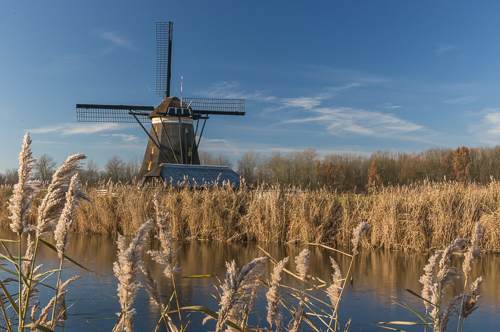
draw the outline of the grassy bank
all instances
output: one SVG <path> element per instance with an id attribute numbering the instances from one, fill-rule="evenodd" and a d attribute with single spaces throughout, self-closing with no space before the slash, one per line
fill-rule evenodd
<path id="1" fill-rule="evenodd" d="M 153 195 L 158 192 L 164 205 L 170 212 L 168 218 L 171 223 L 173 236 L 177 239 L 204 239 L 222 241 L 253 241 L 272 242 L 319 243 L 348 246 L 352 230 L 361 220 L 371 224 L 371 230 L 362 244 L 366 247 L 424 250 L 444 247 L 457 237 L 470 237 L 475 222 L 481 220 L 486 234 L 482 246 L 484 250 L 500 250 L 500 182 L 493 182 L 487 185 L 448 183 L 440 184 L 428 183 L 420 186 L 383 187 L 369 195 L 337 194 L 325 190 L 303 191 L 275 188 L 271 190 L 235 191 L 222 188 L 206 190 L 174 189 L 160 187 L 139 189 L 131 185 L 111 185 L 85 190 L 93 203 L 83 202 L 76 215 L 74 230 L 80 232 L 104 234 L 118 232 L 129 235 L 135 234 L 142 222 L 154 216 Z M 0 188 L 1 225 L 7 227 L 9 221 L 6 206 L 12 188 L 4 186 Z M 34 200 L 35 207 L 44 193 L 43 189 Z"/>

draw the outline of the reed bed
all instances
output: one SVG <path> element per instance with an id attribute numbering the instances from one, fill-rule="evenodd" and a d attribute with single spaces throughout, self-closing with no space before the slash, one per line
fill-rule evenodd
<path id="1" fill-rule="evenodd" d="M 112 331 L 134 332 L 134 300 L 140 290 L 146 288 L 150 298 L 160 311 L 155 331 L 163 324 L 168 331 L 185 332 L 191 322 L 186 312 L 197 311 L 206 314 L 205 322 L 209 319 L 217 320 L 215 331 L 290 331 L 349 331 L 350 318 L 343 327 L 338 316 L 340 301 L 365 235 L 371 235 L 367 244 L 389 245 L 406 237 L 398 230 L 405 224 L 398 216 L 412 214 L 408 202 L 412 200 L 398 191 L 380 189 L 379 196 L 361 197 L 338 196 L 325 191 L 305 193 L 292 189 L 285 191 L 234 191 L 230 188 L 197 190 L 164 188 L 159 187 L 140 189 L 129 186 L 110 186 L 93 194 L 103 198 L 99 204 L 93 204 L 81 209 L 81 218 L 104 217 L 108 223 L 103 225 L 91 219 L 90 226 L 110 232 L 136 232 L 129 244 L 121 233 L 117 241 L 118 253 L 112 269 L 118 282 L 118 298 L 121 308 Z M 3 250 L 2 258 L 11 265 L 11 269 L 1 268 L 12 276 L 0 281 L 0 328 L 7 331 L 39 331 L 48 332 L 65 329 L 69 309 L 66 305 L 67 286 L 81 277 L 75 276 L 62 282 L 64 261 L 86 268 L 66 255 L 70 230 L 76 225 L 75 212 L 82 201 L 92 202 L 92 192 L 82 193 L 78 176 L 85 154 L 71 155 L 55 173 L 42 198 L 38 197 L 40 183 L 32 180 L 32 169 L 35 162 L 31 152 L 31 140 L 27 132 L 20 154 L 19 182 L 11 188 L 3 187 L 1 193 L 11 191 L 7 208 L 10 229 L 17 234 L 17 240 L 0 239 Z M 180 307 L 175 277 L 181 270 L 176 258 L 180 248 L 174 248 L 173 240 L 174 232 L 183 236 L 223 240 L 239 239 L 256 240 L 259 235 L 266 240 L 276 240 L 272 231 L 282 235 L 290 242 L 309 241 L 322 242 L 330 230 L 340 243 L 345 235 L 346 218 L 327 219 L 339 211 L 354 207 L 354 212 L 362 212 L 365 205 L 385 212 L 390 220 L 379 222 L 380 230 L 373 236 L 367 221 L 360 221 L 349 233 L 353 254 L 322 245 L 351 259 L 345 276 L 336 261 L 330 257 L 333 272 L 331 283 L 310 275 L 310 249 L 304 249 L 295 257 L 296 273 L 286 269 L 290 256 L 279 262 L 261 248 L 265 256 L 255 259 L 240 269 L 234 260 L 226 263 L 226 278 L 217 289 L 218 311 L 201 306 Z M 463 331 L 466 318 L 476 310 L 482 277 L 468 284 L 468 277 L 474 262 L 481 252 L 479 244 L 484 234 L 481 222 L 474 224 L 471 241 L 457 237 L 442 251 L 437 251 L 430 259 L 419 282 L 423 284 L 422 295 L 409 291 L 422 300 L 427 311 L 420 313 L 403 303 L 398 304 L 414 313 L 418 318 L 417 322 L 407 321 L 380 322 L 376 325 L 417 325 L 437 331 L 446 331 L 451 316 L 458 315 L 457 331 Z M 149 266 L 142 258 L 143 248 L 154 227 L 162 247 L 147 252 L 163 269 L 163 275 L 172 282 L 173 290 L 169 300 L 163 299 Z M 463 192 L 461 197 L 450 196 L 438 201 L 445 209 L 452 206 L 450 213 L 464 213 L 480 205 Z M 57 253 L 59 268 L 42 272 L 42 266 L 37 263 L 38 246 L 45 245 Z M 255 325 L 249 316 L 261 315 L 253 310 L 258 288 L 262 285 L 267 289 L 267 324 L 258 316 Z M 444 302 L 445 291 L 457 279 L 465 279 L 462 293 L 452 298 L 448 306 Z M 449 262 L 453 253 L 464 253 L 463 272 Z M 466 229 L 455 225 L 436 224 L 445 228 L 443 237 Z M 285 272 L 293 276 L 299 286 L 282 285 L 282 276 Z M 266 259 L 275 264 L 270 280 L 264 281 Z M 41 285 L 46 292 L 55 294 L 44 307 L 40 301 Z M 310 294 L 312 289 L 323 290 L 330 304 Z M 149 203 L 153 203 L 153 217 L 137 224 L 135 219 L 150 214 Z M 178 314 L 180 327 L 172 321 L 171 314 Z M 49 286 L 51 274 L 57 276 L 55 286 Z M 496 218 L 494 212 L 483 218 L 486 222 Z M 55 244 L 43 239 L 53 234 Z M 193 221 L 210 220 L 205 226 Z M 141 275 L 146 279 L 145 288 L 141 282 Z M 414 192 L 406 188 L 402 188 L 402 193 Z M 262 219 L 252 226 L 255 217 Z M 277 218 L 280 211 L 285 217 Z M 185 278 L 207 276 L 192 275 Z M 270 214 L 272 218 L 261 218 Z M 468 250 L 463 249 L 468 242 Z"/>
<path id="2" fill-rule="evenodd" d="M 419 185 L 382 187 L 366 195 L 337 193 L 326 190 L 303 191 L 296 189 L 275 187 L 252 190 L 233 190 L 229 188 L 174 188 L 162 186 L 139 188 L 135 185 L 109 184 L 84 190 L 93 203 L 82 202 L 75 216 L 74 231 L 95 234 L 135 234 L 144 220 L 151 219 L 154 215 L 153 197 L 157 192 L 163 204 L 170 212 L 167 220 L 171 225 L 173 237 L 178 240 L 195 239 L 222 241 L 242 241 L 296 243 L 318 243 L 336 246 L 348 246 L 352 230 L 359 222 L 368 222 L 372 227 L 371 235 L 362 242 L 364 247 L 420 251 L 444 247 L 457 237 L 466 237 L 472 233 L 475 223 L 481 220 L 486 234 L 482 246 L 485 251 L 498 251 L 500 247 L 500 182 L 494 181 L 486 185 L 450 182 L 442 183 L 426 183 Z M 8 224 L 6 204 L 13 189 L 9 186 L 1 186 L 0 191 L 0 222 L 5 228 Z M 35 198 L 33 204 L 36 208 L 44 194 L 42 189 Z"/>

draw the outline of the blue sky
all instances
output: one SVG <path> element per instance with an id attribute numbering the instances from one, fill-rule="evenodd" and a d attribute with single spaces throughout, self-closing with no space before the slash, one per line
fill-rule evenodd
<path id="1" fill-rule="evenodd" d="M 183 75 L 183 96 L 246 99 L 246 117 L 213 116 L 207 123 L 200 150 L 229 156 L 234 164 L 244 152 L 253 151 L 266 155 L 278 150 L 284 153 L 316 147 L 319 157 L 329 153 L 351 153 L 367 155 L 379 150 L 416 152 L 436 147 L 491 146 L 500 143 L 500 1 L 372 1 L 162 1 L 3 1 L 0 16 L 0 171 L 16 166 L 24 132 L 31 131 L 35 157 L 48 152 L 59 164 L 70 154 L 82 152 L 102 167 L 109 157 L 116 154 L 127 161 L 135 156 L 142 157 L 148 139 L 137 124 L 76 123 L 75 103 L 157 105 L 162 101 L 155 94 L 155 22 L 174 21 L 172 95 L 180 95 L 180 76 Z"/>

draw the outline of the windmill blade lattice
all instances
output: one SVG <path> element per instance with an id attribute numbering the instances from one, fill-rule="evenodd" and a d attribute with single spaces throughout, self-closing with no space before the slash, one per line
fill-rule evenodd
<path id="1" fill-rule="evenodd" d="M 190 106 L 193 111 L 193 117 L 196 118 L 196 116 L 217 114 L 222 115 L 245 115 L 245 99 L 225 99 L 203 98 L 184 98 L 183 102 Z"/>
<path id="2" fill-rule="evenodd" d="M 173 30 L 173 22 L 157 22 L 156 25 L 156 94 L 163 99 L 170 96 L 171 65 L 172 42 Z"/>
<path id="3" fill-rule="evenodd" d="M 132 114 L 136 115 L 138 120 L 144 123 L 150 123 L 151 121 L 147 116 L 154 110 L 154 106 L 142 106 L 120 105 L 107 105 L 85 104 L 77 104 L 76 106 L 77 122 L 109 122 L 132 123 L 137 122 Z"/>

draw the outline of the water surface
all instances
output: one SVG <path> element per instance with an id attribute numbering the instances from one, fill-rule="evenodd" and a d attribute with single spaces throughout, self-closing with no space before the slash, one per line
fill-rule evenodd
<path id="1" fill-rule="evenodd" d="M 424 253 L 406 253 L 384 250 L 361 250 L 353 267 L 353 284 L 347 286 L 340 302 L 339 318 L 342 324 L 352 317 L 351 331 L 385 331 L 371 324 L 381 321 L 402 320 L 416 320 L 414 315 L 394 304 L 392 300 L 402 301 L 419 310 L 424 311 L 423 303 L 404 290 L 409 288 L 420 294 L 421 285 L 418 281 L 430 254 Z M 121 309 L 116 296 L 117 281 L 112 272 L 112 265 L 116 258 L 115 237 L 74 234 L 70 240 L 68 255 L 96 273 L 90 274 L 66 260 L 63 280 L 79 274 L 83 278 L 73 283 L 67 296 L 67 304 L 73 306 L 68 310 L 71 315 L 67 323 L 67 330 L 101 331 L 93 325 L 110 332 Z M 176 278 L 180 306 L 201 305 L 218 311 L 218 303 L 212 295 L 217 293 L 213 285 L 220 285 L 217 277 L 201 278 L 180 278 L 189 275 L 216 275 L 222 282 L 225 277 L 225 263 L 234 259 L 239 267 L 264 254 L 254 243 L 223 243 L 199 241 L 178 242 L 174 246 L 183 246 L 178 255 L 179 264 L 182 268 L 180 276 Z M 486 254 L 477 260 L 473 269 L 471 279 L 481 275 L 484 280 L 481 289 L 483 295 L 479 303 L 480 308 L 467 319 L 466 330 L 498 331 L 500 327 L 497 317 L 499 312 L 500 292 L 497 273 L 500 269 L 500 254 Z M 330 265 L 329 256 L 335 257 L 342 270 L 346 274 L 350 262 L 349 258 L 338 253 L 316 246 L 309 246 L 311 253 L 311 275 L 330 282 L 333 271 Z M 137 331 L 149 331 L 154 329 L 159 317 L 158 309 L 150 303 L 146 290 L 141 290 L 134 305 L 137 311 L 134 323 Z M 277 260 L 290 256 L 289 269 L 295 271 L 294 257 L 307 246 L 267 244 L 260 245 Z M 171 296 L 173 288 L 170 280 L 162 276 L 161 267 L 145 256 L 161 289 L 165 301 Z M 183 321 L 191 321 L 189 331 L 203 331 L 214 330 L 214 321 L 201 325 L 204 315 L 200 313 L 184 313 Z M 57 268 L 57 254 L 43 247 L 38 262 L 44 264 L 44 269 Z M 258 316 L 262 320 L 261 326 L 267 327 L 265 320 L 265 290 L 262 286 L 255 310 L 262 313 L 253 317 L 256 325 Z M 285 274 L 284 283 L 296 287 L 301 286 L 291 277 Z M 43 306 L 53 294 L 44 290 L 41 299 Z M 154 240 L 148 243 L 146 250 L 159 248 L 158 242 Z M 328 300 L 323 291 L 319 290 L 313 294 L 323 300 Z M 266 279 L 270 275 L 273 265 L 268 261 L 266 265 Z M 456 321 L 451 320 L 449 330 L 456 330 Z M 453 263 L 459 264 L 462 259 L 455 256 Z M 178 316 L 172 315 L 173 320 L 179 325 Z M 2 238 L 13 237 L 5 231 Z M 408 331 L 422 331 L 422 328 L 410 329 Z M 0 276 L 5 279 L 6 274 L 2 272 Z"/>

